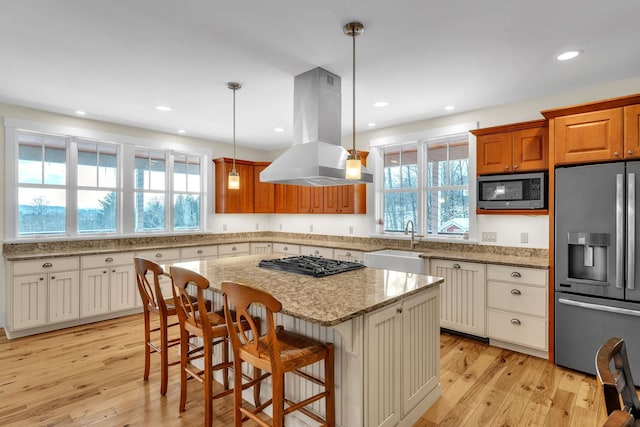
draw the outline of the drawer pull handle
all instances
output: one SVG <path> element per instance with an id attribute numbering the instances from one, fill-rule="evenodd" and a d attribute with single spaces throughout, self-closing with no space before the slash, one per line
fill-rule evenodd
<path id="1" fill-rule="evenodd" d="M 396 310 L 398 314 L 400 314 L 404 311 L 403 310 L 400 306 L 400 308 L 396 308 L 398 309 Z"/>
<path id="2" fill-rule="evenodd" d="M 284 251 L 288 251 L 288 247 L 286 246 L 284 247 L 283 248 Z"/>
<path id="3" fill-rule="evenodd" d="M 107 274 L 108 272 L 109 271 L 105 270 L 104 269 L 103 274 Z"/>
<path id="4" fill-rule="evenodd" d="M 116 271 L 117 270 L 113 269 L 112 272 L 115 273 Z"/>
<path id="5" fill-rule="evenodd" d="M 56 277 L 55 276 L 51 276 L 51 280 L 55 280 Z"/>
<path id="6" fill-rule="evenodd" d="M 516 271 L 515 271 L 511 273 L 511 277 L 517 278 L 521 278 L 522 277 L 520 273 Z"/>
<path id="7" fill-rule="evenodd" d="M 316 250 L 315 249 L 314 254 L 318 255 L 320 253 L 318 252 L 320 251 Z"/>
<path id="8" fill-rule="evenodd" d="M 510 320 L 511 324 L 516 325 L 521 325 L 521 321 L 518 319 L 514 318 Z"/>
<path id="9" fill-rule="evenodd" d="M 39 279 L 40 281 L 44 281 L 44 277 L 40 277 Z"/>
<path id="10" fill-rule="evenodd" d="M 202 254 L 203 252 L 203 250 L 202 249 L 198 249 L 197 252 L 197 254 Z"/>
<path id="11" fill-rule="evenodd" d="M 233 246 L 232 249 L 232 251 L 236 251 L 237 249 L 237 247 Z"/>
<path id="12" fill-rule="evenodd" d="M 105 262 L 110 263 L 114 261 L 115 260 L 111 257 L 107 257 L 105 260 Z"/>
<path id="13" fill-rule="evenodd" d="M 513 295 L 521 295 L 521 291 L 517 289 L 513 289 L 509 292 Z"/>
<path id="14" fill-rule="evenodd" d="M 452 267 L 454 269 L 459 269 L 461 268 L 460 264 L 456 263 L 454 263 Z"/>
<path id="15" fill-rule="evenodd" d="M 352 256 L 350 252 L 346 252 L 345 256 L 347 257 L 351 257 Z"/>
<path id="16" fill-rule="evenodd" d="M 53 263 L 47 262 L 43 264 L 42 267 L 43 268 L 50 268 L 54 265 L 51 264 Z"/>
<path id="17" fill-rule="evenodd" d="M 155 256 L 156 258 L 160 258 L 162 257 L 162 253 L 156 253 Z"/>

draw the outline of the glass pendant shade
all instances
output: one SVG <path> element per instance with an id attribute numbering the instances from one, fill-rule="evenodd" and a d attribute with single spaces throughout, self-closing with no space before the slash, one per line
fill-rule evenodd
<path id="1" fill-rule="evenodd" d="M 352 179 L 357 180 L 361 179 L 361 160 L 356 158 L 352 159 L 347 159 L 345 179 Z"/>
<path id="2" fill-rule="evenodd" d="M 234 169 L 229 173 L 228 180 L 228 189 L 239 189 L 240 187 L 240 176 L 238 172 Z"/>

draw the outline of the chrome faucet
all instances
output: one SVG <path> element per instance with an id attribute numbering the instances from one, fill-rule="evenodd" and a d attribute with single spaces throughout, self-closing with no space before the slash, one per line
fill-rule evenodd
<path id="1" fill-rule="evenodd" d="M 404 232 L 405 235 L 408 235 L 409 225 L 411 225 L 411 240 L 410 245 L 411 249 L 413 249 L 415 244 L 415 239 L 414 241 L 415 236 L 415 232 L 414 223 L 412 220 L 408 220 L 405 227 Z"/>

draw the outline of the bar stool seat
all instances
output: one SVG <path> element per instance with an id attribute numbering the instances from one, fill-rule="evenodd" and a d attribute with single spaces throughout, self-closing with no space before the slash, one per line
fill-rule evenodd
<path id="1" fill-rule="evenodd" d="M 271 427 L 256 415 L 272 404 L 272 425 L 280 427 L 284 425 L 285 415 L 298 410 L 323 426 L 335 426 L 334 359 L 333 344 L 321 342 L 286 330 L 281 326 L 276 326 L 274 314 L 282 310 L 282 304 L 267 292 L 244 285 L 230 282 L 223 282 L 221 286 L 224 302 L 224 309 L 228 329 L 236 332 L 230 334 L 234 357 L 234 366 L 239 367 L 243 360 L 271 374 L 272 382 L 272 398 L 252 410 L 243 407 L 240 386 L 242 380 L 237 374 L 233 377 L 235 382 L 234 401 L 234 426 L 240 427 L 243 421 L 249 419 L 265 427 Z M 299 402 L 295 402 L 285 397 L 285 373 L 292 373 L 323 387 L 322 391 Z M 262 335 L 251 319 L 249 308 L 254 304 L 265 308 L 267 329 L 266 334 Z M 324 380 L 316 377 L 301 369 L 320 361 L 324 362 Z M 323 398 L 325 402 L 325 419 L 309 410 L 307 406 Z M 251 326 L 251 338 L 238 325 L 245 321 Z M 235 316 L 231 309 L 235 308 Z"/>

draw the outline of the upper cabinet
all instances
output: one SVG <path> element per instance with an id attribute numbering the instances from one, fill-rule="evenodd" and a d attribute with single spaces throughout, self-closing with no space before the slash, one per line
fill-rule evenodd
<path id="1" fill-rule="evenodd" d="M 634 95 L 545 111 L 541 113 L 549 119 L 551 138 L 554 148 L 555 165 L 591 163 L 640 158 L 639 118 L 640 114 L 640 95 Z"/>
<path id="2" fill-rule="evenodd" d="M 270 164 L 265 162 L 257 162 L 253 164 L 254 178 L 254 213 L 275 213 L 275 184 L 263 182 L 260 181 L 260 173 Z"/>
<path id="3" fill-rule="evenodd" d="M 232 169 L 232 165 L 233 159 L 227 158 L 219 158 L 213 160 L 215 167 L 215 187 L 216 191 L 215 200 L 215 213 L 254 213 L 254 169 L 253 162 L 238 160 L 235 161 L 236 169 L 240 176 L 240 189 L 228 189 L 228 176 Z"/>
<path id="4" fill-rule="evenodd" d="M 477 149 L 477 175 L 546 170 L 548 166 L 548 155 L 549 151 L 547 122 L 543 120 L 531 121 L 470 131 L 477 137 L 476 143 Z"/>

